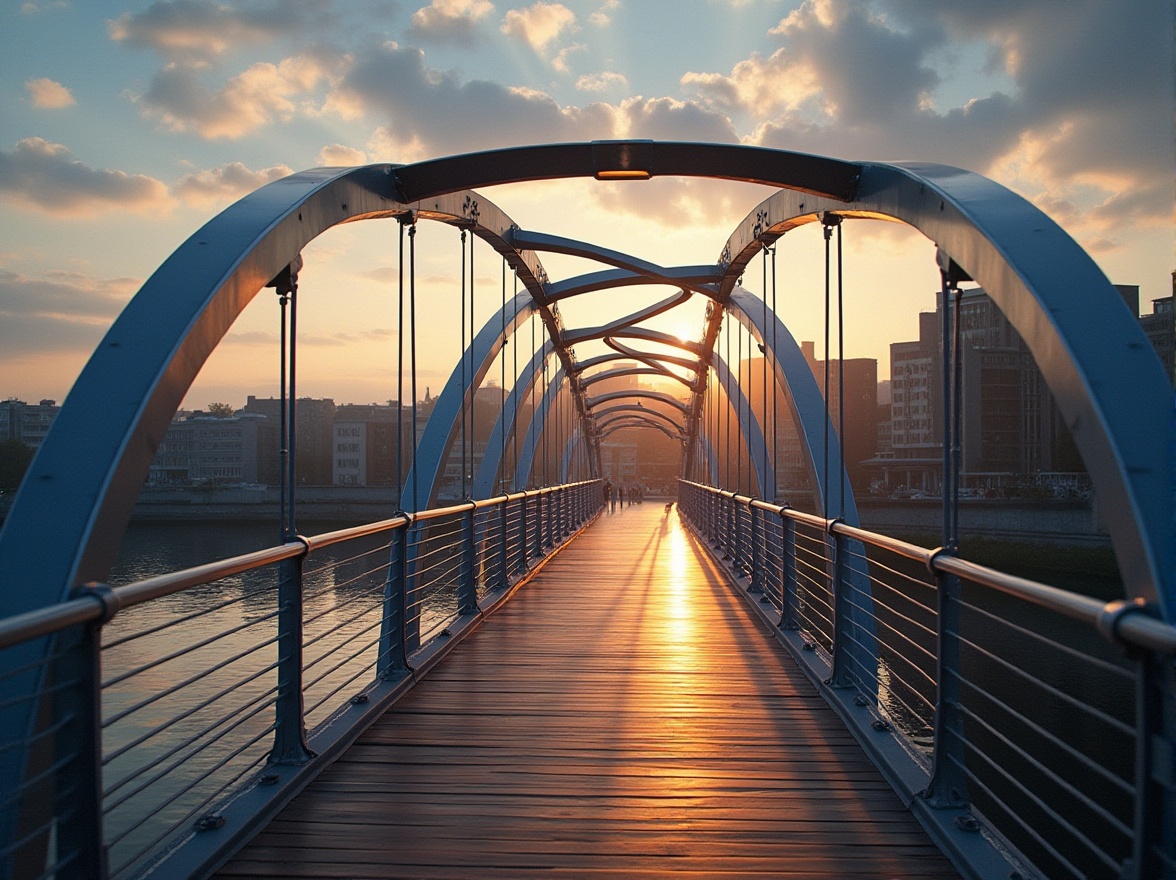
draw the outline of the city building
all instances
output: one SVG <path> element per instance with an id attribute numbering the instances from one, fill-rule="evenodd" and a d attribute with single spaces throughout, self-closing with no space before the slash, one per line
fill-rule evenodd
<path id="1" fill-rule="evenodd" d="M 148 485 L 156 487 L 183 487 L 205 485 L 264 485 L 263 472 L 267 463 L 265 450 L 276 443 L 276 428 L 266 417 L 255 414 L 241 414 L 227 419 L 203 413 L 179 415 L 170 425 L 149 468 Z"/>
<path id="2" fill-rule="evenodd" d="M 0 441 L 7 440 L 20 441 L 34 450 L 40 446 L 60 409 L 55 400 L 43 399 L 37 404 L 31 404 L 12 398 L 0 402 Z"/>
<path id="3" fill-rule="evenodd" d="M 1176 385 L 1176 313 L 1173 306 L 1174 296 L 1152 300 L 1153 310 L 1151 314 L 1140 316 L 1139 320 L 1144 331 L 1157 353 L 1170 380 Z"/>
<path id="4" fill-rule="evenodd" d="M 296 406 L 296 425 L 295 448 L 297 481 L 304 485 L 331 485 L 333 477 L 334 417 L 336 406 L 332 399 L 298 398 Z M 239 412 L 265 416 L 272 425 L 279 426 L 275 438 L 280 438 L 281 398 L 258 398 L 249 394 L 245 407 Z M 277 456 L 279 439 L 274 439 L 273 471 L 266 469 L 260 482 L 274 484 L 278 483 Z"/>
<path id="5" fill-rule="evenodd" d="M 397 437 L 398 407 L 393 403 L 386 405 L 373 404 L 363 405 L 347 404 L 338 407 L 335 412 L 333 426 L 332 484 L 356 486 L 390 486 L 396 484 L 398 446 Z M 406 437 L 410 436 L 410 422 L 400 418 Z"/>

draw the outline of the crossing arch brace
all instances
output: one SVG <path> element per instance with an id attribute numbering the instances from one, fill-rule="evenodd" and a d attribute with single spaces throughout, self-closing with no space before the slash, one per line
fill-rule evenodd
<path id="1" fill-rule="evenodd" d="M 1176 440 L 1170 385 L 1141 328 L 1088 255 L 1041 211 L 993 181 L 953 167 L 912 163 L 855 163 L 749 146 L 640 141 L 610 141 L 511 148 L 398 166 L 384 164 L 348 169 L 314 169 L 277 181 L 246 197 L 204 226 L 165 261 L 121 314 L 86 366 L 29 471 L 0 537 L 0 570 L 15 588 L 0 591 L 0 609 L 7 615 L 58 602 L 77 584 L 105 577 L 156 447 L 199 369 L 244 306 L 318 234 L 340 223 L 411 214 L 469 228 L 507 259 L 539 309 L 581 408 L 577 365 L 562 340 L 557 301 L 562 289 L 550 283 L 535 253 L 544 243 L 511 239 L 519 232 L 502 212 L 471 190 L 496 184 L 571 177 L 695 176 L 738 180 L 780 187 L 734 230 L 715 267 L 684 267 L 659 275 L 716 300 L 698 350 L 700 364 L 711 355 L 724 309 L 749 259 L 791 229 L 825 216 L 897 220 L 918 229 L 986 290 L 1021 335 L 1041 369 L 1090 473 L 1111 533 L 1128 595 L 1158 604 L 1166 620 L 1176 619 L 1173 450 Z M 598 275 L 592 282 L 629 283 L 653 276 L 632 265 Z M 703 396 L 695 391 L 687 428 L 695 431 Z M 593 426 L 580 409 L 584 441 L 595 445 Z"/>

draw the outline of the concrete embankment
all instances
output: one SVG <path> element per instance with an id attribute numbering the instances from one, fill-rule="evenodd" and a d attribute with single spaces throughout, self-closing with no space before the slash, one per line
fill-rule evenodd
<path id="1" fill-rule="evenodd" d="M 961 502 L 959 518 L 961 536 L 974 536 L 1000 541 L 1018 541 L 1069 546 L 1110 547 L 1110 537 L 1098 517 L 1097 507 L 1082 501 L 1068 501 L 970 500 Z M 936 499 L 899 501 L 862 499 L 857 503 L 863 528 L 889 534 L 914 534 L 939 535 L 942 527 L 942 506 Z"/>
<path id="2" fill-rule="evenodd" d="M 1110 547 L 1109 536 L 1099 520 L 1097 508 L 1086 502 L 1054 502 L 1003 500 L 969 500 L 961 503 L 960 516 L 961 534 L 1001 541 L 1019 541 L 1066 546 Z M 155 489 L 143 491 L 134 509 L 133 521 L 275 521 L 278 516 L 279 502 L 278 489 L 214 488 L 206 489 Z M 392 516 L 397 508 L 397 494 L 392 487 L 299 487 L 297 494 L 299 520 L 309 521 L 368 522 Z M 937 536 L 941 529 L 941 508 L 938 500 L 882 500 L 863 498 L 858 501 L 861 524 L 866 528 L 889 534 Z M 0 505 L 0 520 L 7 511 Z M 11 494 L 0 500 L 10 501 Z"/>

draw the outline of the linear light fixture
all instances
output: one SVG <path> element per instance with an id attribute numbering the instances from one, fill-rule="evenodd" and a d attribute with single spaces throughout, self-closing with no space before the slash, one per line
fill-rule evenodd
<path id="1" fill-rule="evenodd" d="M 592 156 L 595 180 L 648 180 L 652 176 L 653 156 L 653 143 L 649 141 L 593 141 L 592 146 Z"/>

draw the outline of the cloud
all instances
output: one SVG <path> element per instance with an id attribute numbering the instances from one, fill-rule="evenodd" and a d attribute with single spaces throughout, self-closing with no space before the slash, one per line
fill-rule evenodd
<path id="1" fill-rule="evenodd" d="M 59 109 L 76 105 L 76 100 L 69 89 L 60 83 L 47 78 L 38 78 L 25 81 L 25 86 L 32 106 L 39 109 Z"/>
<path id="2" fill-rule="evenodd" d="M 21 13 L 28 15 L 35 14 L 53 9 L 61 9 L 68 8 L 68 0 L 48 0 L 48 2 L 35 2 L 35 0 L 27 0 L 21 4 Z"/>
<path id="3" fill-rule="evenodd" d="M 605 0 L 605 2 L 594 12 L 588 16 L 589 21 L 594 25 L 598 27 L 606 27 L 611 24 L 612 18 L 612 13 L 621 7 L 621 0 Z"/>
<path id="4" fill-rule="evenodd" d="M 252 171 L 240 162 L 233 162 L 214 169 L 209 169 L 185 176 L 175 185 L 175 192 L 188 205 L 204 206 L 212 204 L 226 204 L 240 198 L 269 183 L 292 174 L 294 170 L 284 165 L 277 165 L 256 171 Z"/>
<path id="5" fill-rule="evenodd" d="M 582 52 L 586 52 L 588 48 L 587 44 L 578 43 L 562 48 L 551 63 L 553 68 L 561 73 L 568 74 L 570 72 L 568 61 L 571 55 Z"/>
<path id="6" fill-rule="evenodd" d="M 602 103 L 581 108 L 560 106 L 552 97 L 535 90 L 509 87 L 483 80 L 463 81 L 456 73 L 426 68 L 422 51 L 389 43 L 360 53 L 329 102 L 356 112 L 381 114 L 387 121 L 369 143 L 369 153 L 379 161 L 410 161 L 418 158 L 521 144 L 601 139 L 615 136 L 616 108 Z"/>
<path id="7" fill-rule="evenodd" d="M 274 121 L 289 121 L 300 113 L 316 116 L 322 109 L 309 97 L 320 83 L 334 80 L 345 59 L 333 59 L 304 54 L 285 59 L 278 63 L 259 62 L 229 80 L 220 91 L 214 92 L 202 85 L 197 69 L 190 66 L 172 63 L 156 73 L 147 92 L 135 99 L 147 116 L 158 118 L 167 129 L 178 132 L 193 131 L 206 139 L 238 139 Z"/>
<path id="8" fill-rule="evenodd" d="M 285 35 L 302 33 L 312 29 L 317 14 L 324 13 L 329 7 L 329 0 L 275 0 L 269 3 L 247 2 L 232 5 L 211 0 L 160 0 L 138 14 L 127 13 L 107 23 L 108 33 L 112 40 L 137 48 L 149 48 L 171 61 L 205 62 L 238 47 L 255 45 Z"/>
<path id="9" fill-rule="evenodd" d="M 316 161 L 317 165 L 325 167 L 349 167 L 367 164 L 367 156 L 363 151 L 339 144 L 331 144 L 322 148 Z"/>
<path id="10" fill-rule="evenodd" d="M 693 141 L 723 143 L 736 143 L 740 141 L 730 117 L 696 102 L 684 102 L 669 98 L 648 99 L 637 97 L 623 101 L 620 109 L 621 125 L 625 137 L 673 141 Z"/>
<path id="11" fill-rule="evenodd" d="M 574 13 L 561 3 L 538 2 L 522 10 L 510 10 L 506 13 L 501 28 L 502 33 L 522 41 L 538 54 L 544 57 L 548 45 L 560 37 L 565 31 L 574 30 L 576 21 Z"/>
<path id="12" fill-rule="evenodd" d="M 41 277 L 33 277 L 0 268 L 0 349 L 6 357 L 23 355 L 67 352 L 82 353 L 90 351 L 141 284 L 138 279 L 124 278 L 104 279 L 75 273 L 53 272 Z"/>
<path id="13" fill-rule="evenodd" d="M 414 12 L 411 18 L 407 36 L 413 39 L 464 46 L 474 46 L 479 21 L 494 11 L 494 5 L 488 0 L 432 0 L 431 4 Z"/>
<path id="14" fill-rule="evenodd" d="M 0 151 L 0 197 L 59 216 L 78 217 L 113 210 L 153 211 L 168 210 L 171 204 L 167 188 L 161 181 L 142 175 L 132 175 L 116 170 L 96 170 L 73 158 L 67 147 L 35 137 L 20 140 L 11 154 Z"/>
<path id="15" fill-rule="evenodd" d="M 611 71 L 605 71 L 597 73 L 582 75 L 577 79 L 576 88 L 582 91 L 597 92 L 615 89 L 623 89 L 628 87 L 628 80 L 623 74 Z"/>

